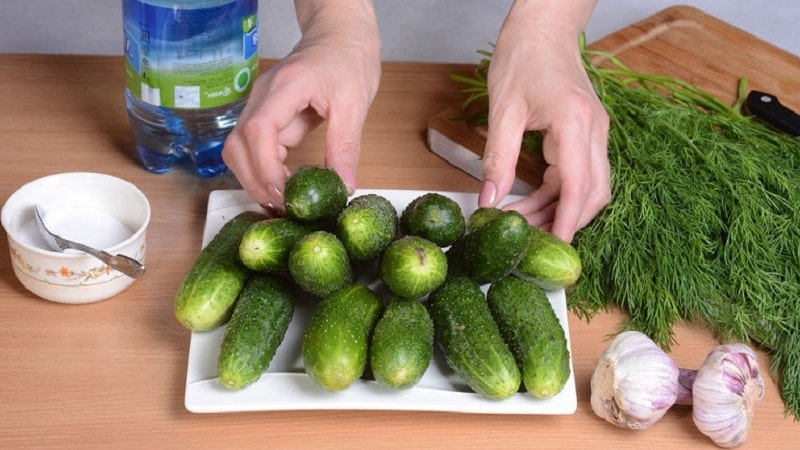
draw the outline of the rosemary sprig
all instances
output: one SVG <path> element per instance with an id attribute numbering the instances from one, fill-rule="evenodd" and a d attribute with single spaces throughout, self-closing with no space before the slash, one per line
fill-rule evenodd
<path id="1" fill-rule="evenodd" d="M 608 150 L 612 168 L 612 201 L 591 224 L 579 232 L 573 242 L 582 257 L 583 275 L 568 298 L 569 309 L 585 321 L 615 305 L 628 313 L 621 328 L 642 330 L 667 350 L 674 341 L 673 325 L 686 320 L 706 325 L 722 341 L 755 342 L 771 353 L 773 374 L 778 381 L 787 412 L 800 419 L 800 202 L 800 141 L 773 131 L 739 113 L 747 82 L 740 82 L 737 102 L 730 106 L 701 88 L 671 77 L 636 72 L 611 55 L 587 48 L 581 41 L 585 68 L 611 120 Z M 485 125 L 488 114 L 488 93 L 486 76 L 492 53 L 481 52 L 484 58 L 471 77 L 453 75 L 454 80 L 466 85 L 465 115 L 473 124 Z M 540 152 L 538 132 L 527 132 L 522 151 Z M 609 62 L 602 67 L 591 62 L 591 57 Z"/>

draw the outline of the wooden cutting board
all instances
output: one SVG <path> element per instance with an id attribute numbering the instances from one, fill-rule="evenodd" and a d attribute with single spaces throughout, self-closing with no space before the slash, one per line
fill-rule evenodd
<path id="1" fill-rule="evenodd" d="M 708 91 L 729 103 L 736 101 L 739 79 L 745 76 L 748 88 L 769 92 L 778 96 L 782 103 L 795 110 L 800 110 L 800 58 L 725 22 L 690 6 L 674 6 L 593 43 L 590 47 L 609 52 L 633 69 L 645 73 L 669 75 L 686 81 Z M 432 151 L 476 178 L 481 179 L 481 159 L 485 142 L 483 135 L 459 120 L 460 105 L 455 105 L 430 118 L 428 126 L 428 147 Z M 540 184 L 544 164 L 541 159 L 522 154 L 517 167 L 517 183 L 511 192 L 521 194 Z"/>

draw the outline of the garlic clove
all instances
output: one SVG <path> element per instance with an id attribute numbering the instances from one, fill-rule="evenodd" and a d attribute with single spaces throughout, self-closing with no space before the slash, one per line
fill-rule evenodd
<path id="1" fill-rule="evenodd" d="M 711 351 L 697 373 L 692 387 L 693 397 L 693 420 L 698 429 L 720 447 L 729 448 L 738 446 L 747 439 L 756 407 L 763 398 L 765 391 L 765 384 L 760 372 L 755 351 L 743 344 L 726 344 L 717 347 Z"/>
<path id="2" fill-rule="evenodd" d="M 692 388 L 696 377 L 697 371 L 683 368 L 679 368 L 678 387 L 679 385 L 678 393 L 675 405 L 692 405 L 693 401 L 692 396 L 693 395 Z"/>
<path id="3" fill-rule="evenodd" d="M 635 331 L 625 331 L 616 336 L 610 345 L 601 355 L 591 379 L 591 406 L 596 415 L 617 426 L 632 429 L 646 429 L 660 419 L 675 402 L 678 394 L 678 368 L 672 359 L 645 334 Z"/>

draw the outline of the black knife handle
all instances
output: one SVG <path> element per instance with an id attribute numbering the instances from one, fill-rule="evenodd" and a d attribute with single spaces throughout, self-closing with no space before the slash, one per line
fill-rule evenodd
<path id="1" fill-rule="evenodd" d="M 759 91 L 749 91 L 746 101 L 745 108 L 753 116 L 767 125 L 781 132 L 794 136 L 800 136 L 800 116 L 789 108 L 783 105 L 775 95 Z"/>

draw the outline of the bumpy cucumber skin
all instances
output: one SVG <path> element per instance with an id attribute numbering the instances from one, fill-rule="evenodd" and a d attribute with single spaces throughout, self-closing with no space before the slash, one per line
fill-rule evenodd
<path id="1" fill-rule="evenodd" d="M 466 221 L 460 206 L 456 201 L 442 194 L 431 192 L 422 195 L 411 201 L 403 211 L 400 220 L 400 227 L 403 234 L 419 236 L 425 238 L 441 247 L 447 247 L 451 245 L 463 236 L 466 228 Z"/>
<path id="2" fill-rule="evenodd" d="M 364 194 L 352 198 L 347 206 L 377 208 L 382 210 L 382 212 L 395 216 L 395 220 L 400 220 L 397 216 L 397 211 L 393 204 L 385 197 L 377 194 Z"/>
<path id="3" fill-rule="evenodd" d="M 469 217 L 467 227 L 467 232 L 471 233 L 481 228 L 494 219 L 503 211 L 501 209 L 490 207 L 480 207 L 472 212 Z"/>
<path id="4" fill-rule="evenodd" d="M 513 396 L 520 388 L 521 374 L 513 355 L 503 339 L 498 328 L 491 315 L 484 295 L 477 282 L 463 275 L 456 274 L 449 277 L 442 286 L 431 294 L 429 309 L 434 324 L 435 340 L 442 350 L 449 366 L 477 393 L 492 399 L 503 399 Z"/>
<path id="5" fill-rule="evenodd" d="M 434 334 L 433 322 L 426 308 L 418 301 L 394 297 L 388 301 L 381 316 L 374 329 L 369 348 L 369 363 L 375 380 L 384 385 L 396 389 L 404 389 L 412 387 L 418 383 L 428 368 L 433 356 Z"/>
<path id="6" fill-rule="evenodd" d="M 279 346 L 283 340 L 293 315 L 294 303 L 291 286 L 288 281 L 275 275 L 256 274 L 247 281 L 238 298 L 222 339 L 218 361 L 218 374 L 220 382 L 224 387 L 234 390 L 241 389 L 257 381 L 267 369 Z"/>
<path id="7" fill-rule="evenodd" d="M 436 244 L 426 239 L 416 236 L 406 236 L 392 242 L 385 250 L 379 262 L 379 274 L 384 283 L 392 293 L 403 298 L 414 299 L 423 297 L 441 285 L 447 276 L 448 262 L 444 251 Z"/>
<path id="8" fill-rule="evenodd" d="M 487 299 L 490 310 L 506 342 L 514 354 L 521 369 L 523 384 L 528 393 L 538 398 L 550 398 L 561 392 L 570 375 L 570 355 L 564 331 L 552 307 L 543 290 L 533 283 L 510 275 L 492 284 L 487 293 Z"/>
<path id="9" fill-rule="evenodd" d="M 315 229 L 311 225 L 299 222 L 286 218 L 269 218 L 255 223 L 248 227 L 243 236 L 239 248 L 239 257 L 244 265 L 254 271 L 263 272 L 283 272 L 288 271 L 288 259 L 291 249 L 297 241 Z"/>
<path id="10" fill-rule="evenodd" d="M 335 218 L 347 204 L 348 193 L 345 183 L 333 169 L 321 166 L 307 165 L 299 168 L 287 179 L 284 189 L 284 207 L 288 217 L 303 222 L 310 222 Z"/>
<path id="11" fill-rule="evenodd" d="M 532 237 L 531 242 L 523 257 L 515 269 L 514 274 L 522 278 L 533 282 L 543 289 L 548 290 L 555 290 L 569 287 L 575 284 L 580 276 L 582 269 L 582 263 L 578 252 L 572 245 L 549 232 L 532 226 Z"/>
<path id="12" fill-rule="evenodd" d="M 216 236 L 203 248 L 179 287 L 174 302 L 174 313 L 177 320 L 185 327 L 194 331 L 204 331 L 213 329 L 219 326 L 229 318 L 237 297 L 252 272 L 240 262 L 238 254 L 241 239 L 249 225 L 265 218 L 262 214 L 247 211 L 239 214 L 224 224 Z"/>
<path id="13" fill-rule="evenodd" d="M 396 210 L 389 200 L 376 194 L 367 194 L 353 199 L 337 218 L 336 234 L 342 242 L 351 258 L 355 261 L 366 261 L 376 257 L 397 237 L 398 223 L 398 215 Z"/>
<path id="14" fill-rule="evenodd" d="M 516 211 L 501 211 L 494 217 L 477 229 L 466 235 L 450 247 L 447 252 L 448 262 L 452 272 L 466 275 L 482 283 L 490 283 L 510 273 L 517 265 L 524 256 L 531 240 L 532 230 L 526 219 Z"/>
<path id="15" fill-rule="evenodd" d="M 289 253 L 289 272 L 296 283 L 307 292 L 319 297 L 324 297 L 352 282 L 353 270 L 346 250 L 340 240 L 333 233 L 319 230 L 310 233 L 298 240 Z"/>
<path id="16" fill-rule="evenodd" d="M 353 284 L 334 293 L 321 301 L 313 312 L 306 327 L 302 341 L 303 368 L 310 377 L 326 390 L 337 391 L 345 389 L 362 376 L 368 361 L 368 349 L 370 336 L 381 313 L 382 303 L 379 297 L 365 285 Z"/>

